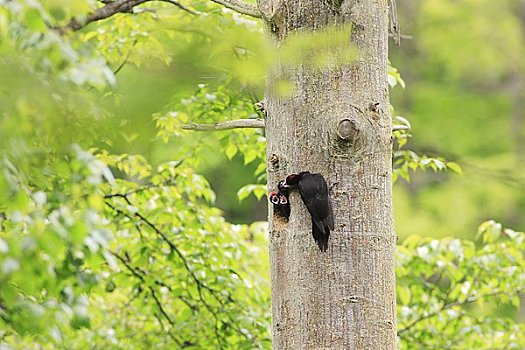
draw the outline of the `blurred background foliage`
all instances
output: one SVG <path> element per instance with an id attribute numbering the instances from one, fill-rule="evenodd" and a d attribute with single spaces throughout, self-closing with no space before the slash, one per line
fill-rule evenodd
<path id="1" fill-rule="evenodd" d="M 399 12 L 404 34 L 411 35 L 410 39 L 403 40 L 401 47 L 391 47 L 390 60 L 402 73 L 408 87 L 406 90 L 393 90 L 392 103 L 403 116 L 410 120 L 414 136 L 409 147 L 419 153 L 443 156 L 460 164 L 465 176 L 425 173 L 414 176 L 409 183 L 399 183 L 395 189 L 396 226 L 399 237 L 415 234 L 431 235 L 435 237 L 453 236 L 471 237 L 472 227 L 489 218 L 494 218 L 512 227 L 523 228 L 525 224 L 525 166 L 523 162 L 525 154 L 525 59 L 525 2 L 518 0 L 499 3 L 480 1 L 399 1 Z"/>
<path id="2" fill-rule="evenodd" d="M 104 1 L 86 0 L 0 0 L 0 349 L 54 348 L 139 349 L 154 348 L 223 349 L 269 349 L 269 287 L 265 221 L 267 216 L 264 133 L 260 130 L 208 133 L 186 132 L 179 127 L 186 123 L 262 117 L 252 104 L 263 99 L 265 70 L 272 59 L 259 22 L 203 0 L 185 1 L 186 10 L 166 2 L 148 2 L 128 12 L 88 25 L 78 31 L 63 30 L 74 17 L 79 24 Z M 390 81 L 396 123 L 410 125 L 410 132 L 396 132 L 396 140 L 402 148 L 395 160 L 397 179 L 395 187 L 396 228 L 400 241 L 398 260 L 399 335 L 402 349 L 469 349 L 524 348 L 518 292 L 523 290 L 524 238 L 521 232 L 504 229 L 502 225 L 522 230 L 525 223 L 524 167 L 525 69 L 525 2 L 398 0 L 402 34 L 411 36 L 390 49 Z M 303 51 L 324 47 L 324 42 L 295 40 Z M 350 48 L 340 59 L 350 59 L 356 53 Z"/>

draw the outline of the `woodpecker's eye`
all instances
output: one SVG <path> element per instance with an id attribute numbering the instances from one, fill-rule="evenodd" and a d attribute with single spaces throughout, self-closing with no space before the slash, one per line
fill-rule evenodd
<path id="1" fill-rule="evenodd" d="M 282 195 L 280 198 L 280 204 L 287 204 L 288 202 L 288 200 L 286 196 Z"/>

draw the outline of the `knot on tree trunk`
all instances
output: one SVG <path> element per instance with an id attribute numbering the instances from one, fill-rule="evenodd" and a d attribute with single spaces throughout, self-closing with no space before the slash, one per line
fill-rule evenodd
<path id="1" fill-rule="evenodd" d="M 358 133 L 358 130 L 354 121 L 348 118 L 343 118 L 345 119 L 340 120 L 337 127 L 336 132 L 339 138 L 344 141 L 352 143 L 356 137 Z"/>

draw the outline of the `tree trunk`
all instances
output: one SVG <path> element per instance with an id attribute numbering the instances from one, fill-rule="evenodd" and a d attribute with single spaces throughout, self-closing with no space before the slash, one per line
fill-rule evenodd
<path id="1" fill-rule="evenodd" d="M 336 226 L 330 237 L 328 252 L 321 252 L 313 240 L 309 215 L 298 194 L 289 195 L 292 208 L 289 223 L 275 216 L 270 207 L 270 252 L 272 291 L 273 349 L 396 349 L 395 263 L 394 258 L 396 236 L 393 227 L 391 156 L 391 125 L 387 79 L 388 8 L 386 0 L 259 0 L 259 6 L 265 18 L 265 23 L 277 46 L 282 46 L 291 33 L 310 31 L 315 32 L 325 27 L 351 25 L 347 40 L 359 49 L 359 57 L 351 63 L 330 68 L 313 69 L 305 62 L 294 67 L 278 62 L 267 80 L 266 105 L 267 117 L 266 121 L 269 188 L 274 191 L 278 182 L 288 174 L 307 170 L 320 173 L 326 178 L 330 190 Z M 284 76 L 293 85 L 293 92 L 286 96 L 275 94 L 275 86 Z"/>

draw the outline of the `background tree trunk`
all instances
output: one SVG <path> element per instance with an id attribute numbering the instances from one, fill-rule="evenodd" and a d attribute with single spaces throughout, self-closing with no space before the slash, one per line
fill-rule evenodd
<path id="1" fill-rule="evenodd" d="M 305 170 L 323 174 L 330 188 L 336 227 L 330 238 L 328 252 L 321 253 L 312 237 L 310 218 L 298 194 L 294 192 L 290 197 L 292 212 L 288 223 L 270 215 L 270 251 L 272 290 L 273 349 L 396 349 L 395 263 L 394 258 L 396 236 L 393 229 L 391 174 L 391 125 L 387 79 L 388 8 L 386 0 L 347 0 L 343 1 L 297 0 L 259 0 L 259 7 L 263 13 L 268 30 L 279 47 L 292 32 L 317 31 L 326 26 L 353 25 L 347 38 L 361 51 L 355 63 L 316 71 L 303 64 L 292 68 L 278 63 L 267 80 L 266 118 L 269 188 L 275 189 L 278 181 L 288 174 Z M 276 81 L 286 76 L 294 87 L 291 96 L 284 97 L 273 93 Z"/>

